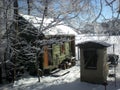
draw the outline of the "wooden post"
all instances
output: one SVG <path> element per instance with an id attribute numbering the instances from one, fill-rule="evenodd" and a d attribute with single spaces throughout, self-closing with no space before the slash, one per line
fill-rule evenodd
<path id="1" fill-rule="evenodd" d="M 115 44 L 113 44 L 113 54 L 115 51 Z"/>
<path id="2" fill-rule="evenodd" d="M 115 83 L 115 88 L 116 86 L 116 66 L 114 64 L 114 73 L 115 77 L 114 75 Z"/>
<path id="3" fill-rule="evenodd" d="M 78 49 L 78 61 L 80 57 L 79 56 L 80 52 L 79 51 L 79 47 L 77 47 Z"/>
<path id="4" fill-rule="evenodd" d="M 108 84 L 106 80 L 103 84 L 105 88 L 105 90 L 107 90 L 107 86 Z"/>
<path id="5" fill-rule="evenodd" d="M 105 86 L 105 90 L 107 90 L 106 85 Z"/>

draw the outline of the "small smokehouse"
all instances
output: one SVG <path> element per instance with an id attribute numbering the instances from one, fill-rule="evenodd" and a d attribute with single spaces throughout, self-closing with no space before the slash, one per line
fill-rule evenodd
<path id="1" fill-rule="evenodd" d="M 78 49 L 79 53 L 78 53 L 80 57 L 79 60 L 80 58 L 80 67 L 81 71 L 80 69 L 81 77 L 80 76 L 81 81 L 83 81 L 93 83 L 102 84 L 106 82 L 108 72 L 107 57 L 107 47 L 111 46 L 111 45 L 105 42 L 91 41 L 88 41 L 84 42 L 77 44 Z"/>

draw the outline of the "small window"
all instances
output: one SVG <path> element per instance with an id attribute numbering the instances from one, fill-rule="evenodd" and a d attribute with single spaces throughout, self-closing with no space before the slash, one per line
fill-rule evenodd
<path id="1" fill-rule="evenodd" d="M 84 50 L 84 58 L 85 62 L 84 60 L 84 65 L 86 69 L 97 69 L 97 53 L 95 49 L 89 49 L 91 50 L 87 49 L 89 50 Z"/>

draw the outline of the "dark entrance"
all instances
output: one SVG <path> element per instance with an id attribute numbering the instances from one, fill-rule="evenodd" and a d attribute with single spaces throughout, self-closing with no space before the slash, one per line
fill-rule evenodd
<path id="1" fill-rule="evenodd" d="M 84 58 L 85 62 L 84 60 L 84 65 L 86 69 L 97 69 L 97 53 L 95 49 L 86 49 L 85 51 L 84 49 L 83 55 L 84 53 Z"/>

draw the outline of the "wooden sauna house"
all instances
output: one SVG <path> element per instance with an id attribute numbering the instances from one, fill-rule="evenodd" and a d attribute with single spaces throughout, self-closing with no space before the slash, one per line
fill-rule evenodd
<path id="1" fill-rule="evenodd" d="M 107 57 L 107 47 L 111 46 L 110 45 L 110 44 L 104 42 L 92 41 L 87 41 L 85 42 L 84 42 L 77 44 L 78 49 L 80 49 L 77 51 L 80 51 L 80 75 L 81 73 L 80 77 L 81 81 L 87 82 L 94 83 L 102 84 L 106 82 L 108 73 Z"/>

